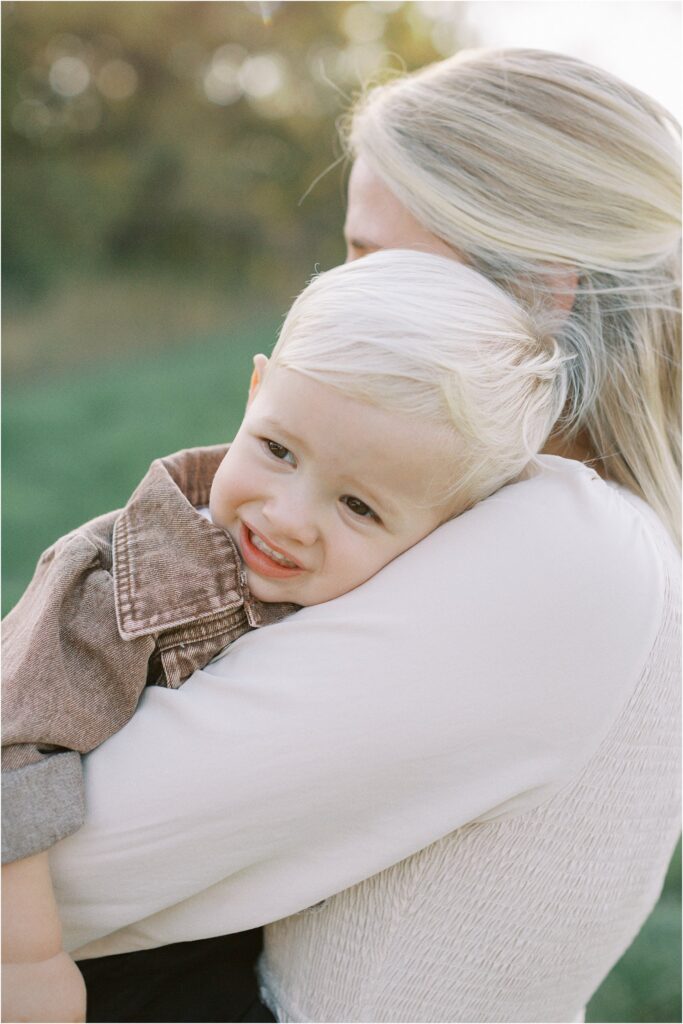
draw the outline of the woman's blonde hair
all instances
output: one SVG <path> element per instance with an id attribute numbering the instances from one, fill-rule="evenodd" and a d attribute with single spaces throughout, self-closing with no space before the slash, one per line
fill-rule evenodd
<path id="1" fill-rule="evenodd" d="M 372 89 L 360 98 L 343 131 L 349 153 L 362 158 L 422 225 L 452 246 L 468 264 L 524 302 L 558 304 L 564 271 L 565 306 L 572 307 L 557 338 L 564 352 L 571 355 L 569 399 L 555 430 L 569 441 L 581 432 L 607 475 L 646 499 L 679 539 L 680 514 L 680 128 L 672 116 L 655 101 L 611 75 L 574 58 L 541 50 L 470 51 Z"/>
<path id="2" fill-rule="evenodd" d="M 520 475 L 542 447 L 567 397 L 567 360 L 552 337 L 553 324 L 545 313 L 537 320 L 482 275 L 449 258 L 407 250 L 385 250 L 315 276 L 291 306 L 268 365 L 287 367 L 335 388 L 356 399 L 414 419 L 417 433 L 426 422 L 439 428 L 437 436 L 454 469 L 450 479 L 436 480 L 430 496 L 416 496 L 416 504 L 445 505 L 456 515 Z"/>

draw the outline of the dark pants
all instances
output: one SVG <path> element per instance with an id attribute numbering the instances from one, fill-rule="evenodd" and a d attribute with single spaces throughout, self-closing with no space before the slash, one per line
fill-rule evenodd
<path id="1" fill-rule="evenodd" d="M 262 928 L 240 933 L 197 941 L 172 944 L 148 950 L 84 960 L 77 963 L 87 982 L 87 1022 L 224 1022 L 272 1022 L 276 1019 L 260 1001 L 255 973 L 255 964 L 262 947 Z"/>

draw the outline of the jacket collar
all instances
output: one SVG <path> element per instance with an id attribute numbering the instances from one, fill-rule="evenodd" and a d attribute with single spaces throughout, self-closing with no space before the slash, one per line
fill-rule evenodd
<path id="1" fill-rule="evenodd" d="M 113 536 L 113 574 L 118 629 L 124 639 L 154 634 L 209 616 L 243 607 L 250 625 L 256 627 L 276 621 L 295 609 L 296 605 L 259 602 L 249 593 L 238 550 L 229 534 L 206 519 L 196 510 L 197 506 L 208 505 L 212 479 L 229 446 L 221 445 L 185 450 L 155 461 L 116 520 Z"/>

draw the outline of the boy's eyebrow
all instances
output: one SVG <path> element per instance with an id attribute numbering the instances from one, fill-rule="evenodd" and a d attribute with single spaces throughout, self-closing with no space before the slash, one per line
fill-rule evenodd
<path id="1" fill-rule="evenodd" d="M 347 236 L 347 243 L 354 248 L 363 250 L 374 249 L 379 249 L 380 247 L 376 242 L 356 236 Z"/>
<path id="2" fill-rule="evenodd" d="M 264 417 L 263 421 L 263 427 L 268 430 L 280 435 L 285 440 L 296 445 L 300 448 L 307 450 L 308 446 L 304 440 L 293 434 L 288 430 L 277 420 L 271 417 Z"/>
<path id="3" fill-rule="evenodd" d="M 391 500 L 391 498 L 376 491 L 370 486 L 359 480 L 354 477 L 346 477 L 344 483 L 345 493 L 349 493 L 365 501 L 367 499 L 368 504 L 376 511 L 380 511 L 383 515 L 386 513 L 391 516 L 397 514 L 398 508 L 396 502 Z"/>
<path id="4" fill-rule="evenodd" d="M 358 489 L 363 496 L 369 500 L 369 504 L 375 511 L 379 511 L 384 515 L 385 513 L 391 516 L 395 514 L 397 510 L 395 505 L 388 498 L 383 498 L 364 485 L 359 485 Z"/>

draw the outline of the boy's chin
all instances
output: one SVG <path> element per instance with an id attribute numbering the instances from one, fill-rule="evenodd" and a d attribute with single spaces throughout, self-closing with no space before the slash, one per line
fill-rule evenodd
<path id="1" fill-rule="evenodd" d="M 258 600 L 268 603 L 294 603 L 300 605 L 311 603 L 306 601 L 297 593 L 296 580 L 272 580 L 261 577 L 247 568 L 247 582 L 251 595 Z"/>
<path id="2" fill-rule="evenodd" d="M 304 581 L 299 578 L 295 578 L 291 580 L 272 580 L 259 576 L 247 567 L 247 582 L 251 596 L 265 603 L 290 603 L 305 607 L 322 604 L 340 597 L 350 589 L 333 592 L 325 592 L 322 581 L 316 581 L 309 578 Z"/>
<path id="3" fill-rule="evenodd" d="M 325 594 L 321 589 L 317 593 L 315 587 L 310 584 L 316 582 L 309 579 L 304 586 L 299 579 L 295 578 L 291 580 L 270 580 L 259 576 L 251 570 L 247 569 L 247 582 L 250 593 L 255 598 L 266 603 L 290 603 L 305 607 L 321 604 L 334 599 L 341 594 Z"/>

